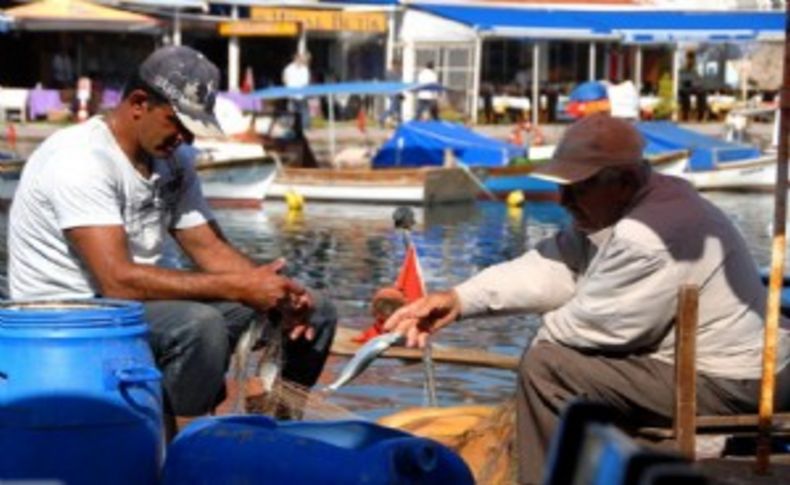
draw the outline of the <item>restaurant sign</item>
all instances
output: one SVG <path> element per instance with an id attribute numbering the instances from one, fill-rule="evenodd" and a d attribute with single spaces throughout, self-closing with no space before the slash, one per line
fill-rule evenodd
<path id="1" fill-rule="evenodd" d="M 344 31 L 378 33 L 387 32 L 387 18 L 383 12 L 354 12 L 335 10 L 302 9 L 265 7 L 251 7 L 250 12 L 250 18 L 257 21 L 276 22 L 295 22 L 303 24 L 306 30 L 319 31 Z"/>
<path id="2" fill-rule="evenodd" d="M 250 20 L 240 20 L 236 21 L 219 22 L 218 31 L 221 36 L 261 36 L 284 37 L 293 37 L 298 35 L 299 31 L 299 25 L 294 22 L 274 22 Z"/>

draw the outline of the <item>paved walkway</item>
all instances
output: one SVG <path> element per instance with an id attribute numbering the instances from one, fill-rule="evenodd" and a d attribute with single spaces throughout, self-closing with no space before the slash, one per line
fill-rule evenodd
<path id="1" fill-rule="evenodd" d="M 378 146 L 392 135 L 393 129 L 383 129 L 376 126 L 369 126 L 364 135 L 359 131 L 355 122 L 345 122 L 336 124 L 335 133 L 338 149 L 351 145 L 369 145 Z M 13 123 L 13 130 L 17 139 L 18 149 L 22 156 L 26 156 L 47 136 L 58 129 L 69 125 L 60 123 L 32 122 L 30 123 Z M 481 125 L 473 128 L 479 132 L 500 140 L 507 140 L 513 131 L 514 125 L 502 124 L 498 125 Z M 688 123 L 681 126 L 703 133 L 714 136 L 723 136 L 725 126 L 721 123 L 712 122 L 710 123 Z M 568 124 L 548 124 L 539 126 L 547 144 L 555 144 Z M 307 135 L 311 142 L 321 144 L 329 139 L 329 130 L 324 127 L 308 129 Z M 751 125 L 750 131 L 763 139 L 770 140 L 773 125 L 769 123 L 761 123 Z M 0 122 L 0 149 L 8 149 L 8 138 L 12 131 L 8 123 Z"/>

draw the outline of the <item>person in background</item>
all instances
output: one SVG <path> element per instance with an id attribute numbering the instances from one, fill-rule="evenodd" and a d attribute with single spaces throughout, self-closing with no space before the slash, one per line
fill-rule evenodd
<path id="1" fill-rule="evenodd" d="M 382 112 L 379 121 L 380 126 L 384 127 L 388 121 L 397 126 L 401 120 L 401 103 L 404 96 L 400 93 L 396 93 L 389 96 L 387 100 L 388 104 L 387 109 Z M 392 82 L 402 82 L 401 63 L 399 59 L 393 59 L 391 67 L 385 72 L 385 81 Z"/>
<path id="2" fill-rule="evenodd" d="M 179 147 L 196 137 L 222 134 L 213 110 L 220 80 L 219 70 L 200 53 L 188 47 L 170 46 L 155 51 L 140 64 L 125 86 L 120 104 L 107 114 L 58 131 L 45 140 L 28 159 L 10 210 L 8 236 L 10 294 L 13 299 L 59 300 L 97 297 L 142 300 L 150 332 L 149 341 L 163 378 L 165 412 L 172 432 L 174 416 L 195 416 L 210 413 L 225 395 L 224 377 L 235 342 L 254 319 L 268 316 L 268 325 L 279 325 L 287 337 L 283 377 L 308 387 L 315 383 L 326 359 L 334 332 L 336 316 L 330 301 L 284 275 L 284 259 L 259 265 L 228 243 L 203 196 L 193 163 Z M 194 264 L 193 270 L 163 268 L 165 237 L 169 234 Z"/>
<path id="3" fill-rule="evenodd" d="M 701 85 L 701 80 L 696 67 L 696 56 L 694 52 L 687 52 L 684 65 L 679 73 L 679 85 L 678 94 L 679 100 L 681 121 L 691 121 L 692 106 L 696 106 L 696 97 Z"/>
<path id="4" fill-rule="evenodd" d="M 293 58 L 292 62 L 285 67 L 282 74 L 282 80 L 285 87 L 299 88 L 310 84 L 309 54 L 305 53 L 296 53 Z M 309 129 L 310 125 L 310 116 L 308 102 L 304 97 L 300 96 L 291 99 L 290 106 L 291 110 L 299 114 L 302 127 L 302 129 Z"/>
<path id="5" fill-rule="evenodd" d="M 513 82 L 517 87 L 518 91 L 517 96 L 525 96 L 529 97 L 531 93 L 532 79 L 532 70 L 528 67 L 526 65 L 522 65 L 515 75 Z"/>
<path id="6" fill-rule="evenodd" d="M 417 92 L 417 107 L 415 119 L 419 120 L 426 119 L 429 117 L 434 120 L 439 120 L 438 99 L 438 90 L 432 89 L 424 89 Z M 428 61 L 424 68 L 419 71 L 417 78 L 417 82 L 421 84 L 433 84 L 438 83 L 438 76 L 434 68 L 434 62 Z"/>
<path id="7" fill-rule="evenodd" d="M 607 404 L 629 425 L 669 426 L 673 415 L 674 379 L 674 322 L 679 284 L 694 284 L 700 288 L 697 351 L 698 382 L 697 403 L 699 413 L 719 415 L 756 412 L 761 378 L 766 291 L 745 241 L 726 215 L 682 179 L 657 173 L 642 159 L 643 139 L 630 122 L 600 112 L 580 119 L 563 134 L 551 161 L 531 174 L 560 184 L 561 203 L 571 215 L 572 223 L 516 259 L 487 268 L 452 289 L 433 293 L 396 311 L 384 324 L 385 329 L 406 335 L 408 345 L 424 345 L 429 335 L 462 318 L 519 312 L 542 314 L 542 324 L 520 362 L 516 391 L 519 483 L 540 483 L 548 446 L 564 407 L 576 397 Z M 783 320 L 777 355 L 777 410 L 790 408 L 790 326 Z"/>
<path id="8" fill-rule="evenodd" d="M 61 89 L 70 89 L 74 87 L 74 83 L 76 79 L 72 59 L 68 51 L 64 50 L 55 53 L 52 57 L 51 65 L 54 87 Z"/>
<path id="9" fill-rule="evenodd" d="M 241 93 L 250 93 L 255 90 L 255 84 L 253 70 L 252 66 L 247 66 L 245 69 L 240 89 Z"/>

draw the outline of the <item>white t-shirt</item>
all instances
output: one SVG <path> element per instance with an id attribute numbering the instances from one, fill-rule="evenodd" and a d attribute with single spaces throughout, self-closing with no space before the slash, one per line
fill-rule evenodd
<path id="1" fill-rule="evenodd" d="M 436 72 L 429 68 L 425 67 L 418 72 L 417 82 L 421 84 L 425 84 L 438 83 L 438 76 Z M 418 99 L 422 99 L 433 100 L 438 98 L 438 92 L 435 90 L 419 90 L 417 94 Z"/>
<path id="2" fill-rule="evenodd" d="M 292 62 L 287 65 L 283 72 L 283 82 L 286 87 L 300 87 L 308 85 L 310 82 L 310 74 L 308 66 L 300 63 Z"/>
<path id="3" fill-rule="evenodd" d="M 13 299 L 56 299 L 98 296 L 98 288 L 62 232 L 73 227 L 122 225 L 126 231 L 130 253 L 136 263 L 155 265 L 161 261 L 166 232 L 170 229 L 194 227 L 210 220 L 213 216 L 202 194 L 199 180 L 186 150 L 179 149 L 169 160 L 155 160 L 152 175 L 147 180 L 138 172 L 121 149 L 102 118 L 94 117 L 84 123 L 64 129 L 52 135 L 32 154 L 23 171 L 10 211 L 8 237 L 10 294 Z"/>

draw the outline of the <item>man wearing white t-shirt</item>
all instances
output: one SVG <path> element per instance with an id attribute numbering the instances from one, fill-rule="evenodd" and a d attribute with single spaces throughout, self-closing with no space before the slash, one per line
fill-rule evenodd
<path id="1" fill-rule="evenodd" d="M 309 386 L 316 381 L 326 357 L 334 329 L 333 309 L 326 299 L 316 297 L 296 282 L 280 274 L 284 260 L 262 265 L 253 262 L 226 242 L 203 196 L 194 167 L 179 145 L 195 136 L 221 134 L 213 109 L 220 73 L 203 55 L 187 47 L 173 46 L 156 50 L 142 64 L 126 85 L 121 103 L 105 117 L 96 117 L 53 134 L 31 155 L 23 173 L 10 212 L 8 242 L 11 298 L 44 300 L 100 297 L 142 300 L 151 332 L 149 340 L 157 363 L 162 371 L 167 415 L 193 416 L 210 412 L 224 396 L 224 374 L 235 342 L 257 314 L 278 315 L 283 329 L 291 338 L 285 345 L 284 377 Z M 164 237 L 169 233 L 196 267 L 191 271 L 162 268 Z"/>
<path id="2" fill-rule="evenodd" d="M 417 104 L 416 119 L 419 120 L 425 119 L 429 116 L 433 120 L 439 120 L 438 107 L 438 91 L 434 89 L 422 89 L 417 92 Z M 434 69 L 434 63 L 430 61 L 418 72 L 417 82 L 421 84 L 434 84 L 438 83 L 438 76 Z"/>
<path id="3" fill-rule="evenodd" d="M 299 88 L 306 86 L 310 84 L 309 57 L 307 53 L 296 53 L 291 63 L 288 64 L 283 71 L 282 77 L 283 83 L 286 87 Z M 300 115 L 303 129 L 308 129 L 310 125 L 309 107 L 305 98 L 300 96 L 292 99 L 291 103 L 292 109 Z"/>

